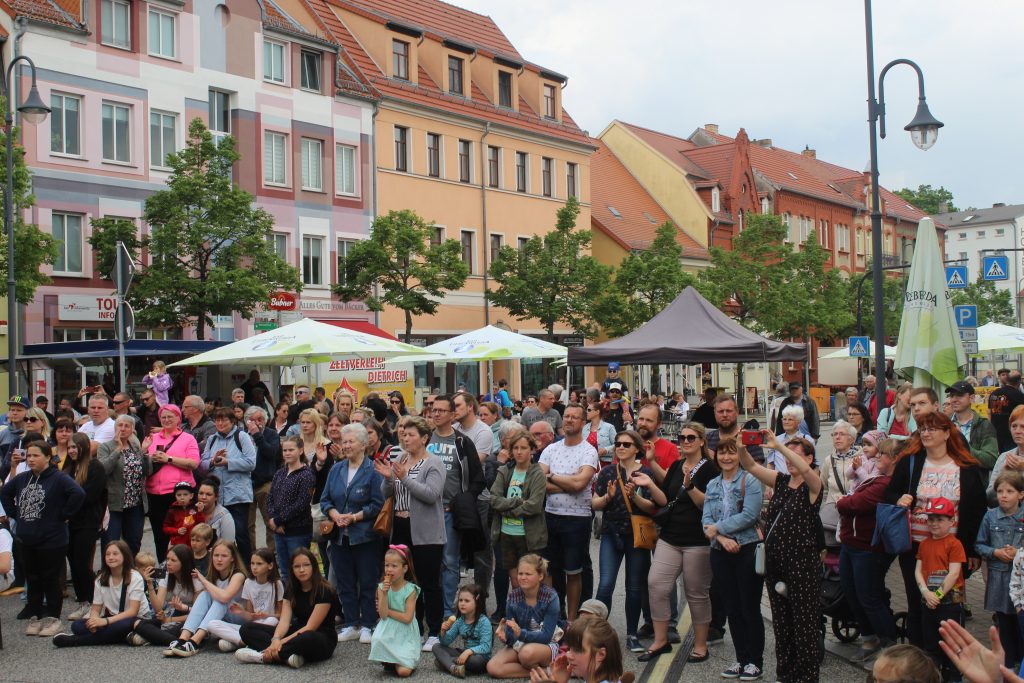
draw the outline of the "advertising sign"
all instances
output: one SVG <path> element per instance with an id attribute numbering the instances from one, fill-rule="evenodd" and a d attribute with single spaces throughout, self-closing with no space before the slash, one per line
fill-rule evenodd
<path id="1" fill-rule="evenodd" d="M 64 321 L 114 321 L 117 307 L 117 300 L 115 296 L 101 295 L 70 295 L 60 294 L 58 298 L 58 319 Z"/>

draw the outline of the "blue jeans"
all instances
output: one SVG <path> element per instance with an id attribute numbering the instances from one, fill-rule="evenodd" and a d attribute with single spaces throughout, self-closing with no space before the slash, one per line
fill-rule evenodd
<path id="1" fill-rule="evenodd" d="M 247 530 L 250 510 L 253 505 L 252 501 L 245 503 L 237 503 L 225 507 L 230 514 L 235 524 L 236 534 L 235 542 L 241 556 L 247 564 L 250 560 L 253 550 L 250 546 L 250 542 Z M 310 524 L 310 538 L 312 534 L 312 527 Z"/>
<path id="2" fill-rule="evenodd" d="M 346 625 L 358 628 L 373 628 L 378 616 L 375 606 L 377 580 L 380 574 L 379 559 L 379 544 L 375 538 L 365 543 L 350 545 L 348 537 L 343 537 L 340 542 L 332 541 L 330 545 L 331 561 L 335 571 L 337 593 L 341 602 Z"/>
<path id="3" fill-rule="evenodd" d="M 885 592 L 885 578 L 889 567 L 893 560 L 892 555 L 853 548 L 843 543 L 840 553 L 839 578 L 846 601 L 851 608 L 858 623 L 862 635 L 876 635 L 882 642 L 884 646 L 895 642 L 897 634 L 896 625 Z"/>
<path id="4" fill-rule="evenodd" d="M 182 629 L 194 635 L 201 629 L 209 634 L 209 622 L 219 620 L 230 623 L 239 624 L 243 623 L 242 619 L 227 611 L 230 603 L 225 604 L 213 599 L 207 591 L 201 591 L 196 599 Z"/>
<path id="5" fill-rule="evenodd" d="M 275 540 L 275 547 L 279 570 L 281 574 L 283 584 L 287 587 L 290 569 L 290 561 L 292 553 L 297 549 L 303 547 L 309 548 L 312 538 L 312 529 L 308 533 L 295 535 L 274 534 Z"/>
<path id="6" fill-rule="evenodd" d="M 111 511 L 107 530 L 103 534 L 103 546 L 112 541 L 124 539 L 132 551 L 133 555 L 140 551 L 143 534 L 145 517 L 143 506 L 138 505 L 119 512 Z"/>
<path id="7" fill-rule="evenodd" d="M 626 577 L 625 606 L 627 637 L 636 635 L 642 607 L 648 600 L 646 588 L 647 579 L 651 564 L 650 551 L 634 548 L 631 534 L 624 535 L 607 529 L 601 536 L 599 560 L 599 568 L 600 580 L 596 598 L 604 603 L 610 611 L 619 568 L 625 558 Z"/>
<path id="8" fill-rule="evenodd" d="M 453 614 L 455 599 L 459 584 L 461 559 L 460 550 L 460 539 L 458 531 L 454 529 L 453 516 L 450 511 L 445 511 L 444 516 L 446 539 L 443 552 L 442 586 L 443 600 L 443 612 L 445 619 Z"/>

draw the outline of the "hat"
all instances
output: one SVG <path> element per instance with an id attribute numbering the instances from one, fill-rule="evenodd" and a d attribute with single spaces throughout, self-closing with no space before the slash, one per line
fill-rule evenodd
<path id="1" fill-rule="evenodd" d="M 946 388 L 945 393 L 948 395 L 971 395 L 975 394 L 975 390 L 972 385 L 965 381 L 959 381 Z"/>
<path id="2" fill-rule="evenodd" d="M 610 371 L 618 371 L 620 368 L 620 363 L 618 362 L 609 362 L 607 368 Z"/>
<path id="3" fill-rule="evenodd" d="M 179 490 L 187 490 L 195 494 L 195 489 L 194 485 L 190 482 L 186 481 L 182 481 L 175 484 L 174 489 L 175 494 Z"/>
<path id="4" fill-rule="evenodd" d="M 593 615 L 599 618 L 607 620 L 608 616 L 608 608 L 602 601 L 595 599 L 588 599 L 581 604 L 578 609 L 578 612 L 585 612 Z"/>
<path id="5" fill-rule="evenodd" d="M 167 403 L 159 408 L 158 415 L 165 411 L 169 411 L 176 415 L 179 421 L 182 419 L 181 409 L 175 404 Z"/>
<path id="6" fill-rule="evenodd" d="M 937 497 L 929 500 L 924 511 L 928 515 L 937 515 L 949 517 L 955 516 L 956 512 L 956 506 L 949 500 L 943 497 Z"/>
<path id="7" fill-rule="evenodd" d="M 622 392 L 622 384 L 615 382 L 609 384 L 607 391 L 617 391 Z"/>
<path id="8" fill-rule="evenodd" d="M 862 443 L 867 442 L 874 446 L 878 446 L 880 442 L 888 437 L 887 433 L 881 430 L 872 430 L 865 433 L 862 437 Z"/>
<path id="9" fill-rule="evenodd" d="M 798 381 L 791 381 L 789 384 L 789 389 L 791 390 L 797 388 L 802 388 L 802 384 Z"/>
<path id="10" fill-rule="evenodd" d="M 19 405 L 27 409 L 32 407 L 27 397 L 20 395 L 14 395 L 10 397 L 8 402 L 8 406 Z"/>

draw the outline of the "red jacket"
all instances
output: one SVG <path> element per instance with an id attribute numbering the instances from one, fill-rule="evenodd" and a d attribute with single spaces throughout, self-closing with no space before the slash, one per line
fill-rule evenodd
<path id="1" fill-rule="evenodd" d="M 862 483 L 852 494 L 839 498 L 836 503 L 840 518 L 839 541 L 856 549 L 883 552 L 882 546 L 872 546 L 871 543 L 876 524 L 876 504 L 884 501 L 884 495 L 892 477 L 887 476 L 876 476 Z"/>
<path id="2" fill-rule="evenodd" d="M 877 421 L 880 410 L 878 404 L 878 393 L 877 390 L 872 397 L 870 403 L 867 407 L 874 421 Z M 895 399 L 895 391 L 887 388 L 886 393 L 886 407 L 889 407 L 893 406 Z"/>
<path id="3" fill-rule="evenodd" d="M 169 548 L 179 544 L 190 545 L 191 541 L 190 535 L 193 527 L 205 521 L 205 515 L 197 510 L 194 504 L 184 507 L 175 502 L 168 511 L 163 522 L 163 532 L 170 537 Z M 185 528 L 185 534 L 179 534 L 180 528 Z"/>

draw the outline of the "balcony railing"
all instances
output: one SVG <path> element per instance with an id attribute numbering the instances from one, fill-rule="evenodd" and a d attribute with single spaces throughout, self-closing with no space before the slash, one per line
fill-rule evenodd
<path id="1" fill-rule="evenodd" d="M 894 254 L 884 253 L 882 257 L 882 264 L 884 267 L 900 265 L 902 261 L 899 256 Z"/>

